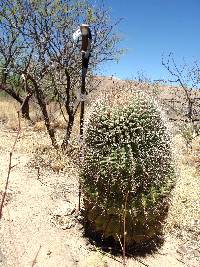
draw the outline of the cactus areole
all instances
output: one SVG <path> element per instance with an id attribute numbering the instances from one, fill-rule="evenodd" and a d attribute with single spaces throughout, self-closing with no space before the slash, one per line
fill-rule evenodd
<path id="1" fill-rule="evenodd" d="M 125 221 L 126 241 L 127 244 L 139 243 L 153 238 L 161 233 L 163 222 L 166 216 L 169 200 L 169 195 L 174 183 L 174 173 L 171 140 L 169 132 L 161 111 L 157 103 L 147 95 L 140 91 L 132 93 L 128 101 L 123 99 L 122 95 L 117 95 L 108 101 L 100 101 L 94 106 L 88 121 L 85 131 L 84 163 L 82 173 L 82 184 L 84 192 L 84 201 L 86 218 L 91 228 L 106 237 L 112 236 L 117 241 L 124 236 L 123 226 Z"/>

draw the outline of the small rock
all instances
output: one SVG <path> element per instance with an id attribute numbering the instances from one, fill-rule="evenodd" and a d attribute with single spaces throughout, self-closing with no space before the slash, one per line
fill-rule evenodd
<path id="1" fill-rule="evenodd" d="M 83 216 L 80 215 L 75 218 L 79 221 L 81 221 L 83 218 Z"/>
<path id="2" fill-rule="evenodd" d="M 194 252 L 193 253 L 194 257 L 200 257 L 200 251 L 196 249 L 192 251 Z"/>
<path id="3" fill-rule="evenodd" d="M 182 200 L 182 203 L 186 203 L 187 201 L 186 197 L 185 199 Z"/>
<path id="4" fill-rule="evenodd" d="M 180 245 L 176 251 L 180 254 L 186 254 L 187 252 L 187 250 L 185 246 L 181 245 Z"/>
<path id="5" fill-rule="evenodd" d="M 57 204 L 57 209 L 52 213 L 54 214 L 64 216 L 70 215 L 74 213 L 74 205 L 71 203 L 64 201 L 59 201 Z"/>
<path id="6" fill-rule="evenodd" d="M 53 253 L 49 250 L 47 253 L 48 256 L 49 254 L 49 256 Z"/>
<path id="7" fill-rule="evenodd" d="M 65 224 L 61 227 L 64 231 L 65 230 L 69 229 L 75 226 L 75 223 L 73 222 L 69 222 Z"/>
<path id="8" fill-rule="evenodd" d="M 6 261 L 6 259 L 4 255 L 1 250 L 0 248 L 0 263 L 5 263 Z"/>
<path id="9" fill-rule="evenodd" d="M 197 219 L 192 219 L 192 223 L 191 221 L 192 225 L 198 225 L 199 224 L 199 220 Z"/>

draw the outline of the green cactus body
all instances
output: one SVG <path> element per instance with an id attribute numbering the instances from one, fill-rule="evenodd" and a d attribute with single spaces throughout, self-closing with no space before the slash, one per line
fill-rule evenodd
<path id="1" fill-rule="evenodd" d="M 163 221 L 167 213 L 167 209 L 169 201 L 169 195 L 174 183 L 174 173 L 171 140 L 165 121 L 160 110 L 154 100 L 142 92 L 135 92 L 131 94 L 130 100 L 122 104 L 113 103 L 112 105 L 106 101 L 101 101 L 95 105 L 89 119 L 85 132 L 85 142 L 84 161 L 82 173 L 82 184 L 84 192 L 84 201 L 86 217 L 92 228 L 106 237 L 112 236 L 117 240 L 123 236 L 123 222 L 125 217 L 126 233 L 126 243 L 131 244 L 135 242 L 141 242 L 152 238 L 161 233 Z"/>

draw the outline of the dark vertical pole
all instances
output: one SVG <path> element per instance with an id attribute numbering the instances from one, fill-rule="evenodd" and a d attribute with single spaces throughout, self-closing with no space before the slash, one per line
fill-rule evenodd
<path id="1" fill-rule="evenodd" d="M 83 157 L 83 147 L 82 149 L 83 141 L 83 134 L 84 120 L 84 116 L 85 104 L 84 100 L 85 94 L 85 82 L 86 74 L 84 70 L 85 53 L 83 51 L 82 53 L 82 76 L 81 87 L 80 104 L 80 147 L 80 160 L 82 163 Z M 79 180 L 79 198 L 78 209 L 80 212 L 81 204 L 81 191 L 82 191 L 81 187 L 81 183 Z"/>
<path id="2" fill-rule="evenodd" d="M 84 121 L 85 101 L 85 96 L 86 92 L 85 85 L 85 81 L 88 67 L 90 55 L 90 48 L 92 36 L 89 28 L 88 25 L 82 25 L 81 24 L 82 38 L 82 45 L 81 49 L 82 55 L 82 66 L 81 83 L 80 102 L 80 162 L 82 162 L 83 158 L 83 135 Z M 79 199 L 78 208 L 80 211 L 81 201 L 81 191 L 82 191 L 81 187 L 81 183 L 79 180 Z M 87 35 L 84 35 L 83 32 L 83 28 L 86 26 L 87 28 Z"/>
<path id="3" fill-rule="evenodd" d="M 84 70 L 85 70 L 84 65 L 85 60 L 88 60 L 86 59 L 85 58 L 85 54 L 86 53 L 82 52 L 82 77 L 81 86 L 80 107 L 80 142 L 82 146 L 83 137 L 83 133 L 84 119 L 84 114 L 85 104 L 84 100 L 85 94 L 85 84 L 86 74 Z"/>

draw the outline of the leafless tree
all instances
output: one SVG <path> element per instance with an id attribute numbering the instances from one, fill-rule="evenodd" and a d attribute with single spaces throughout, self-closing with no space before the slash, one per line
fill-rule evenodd
<path id="1" fill-rule="evenodd" d="M 20 33 L 15 29 L 10 27 L 8 22 L 2 15 L 2 3 L 0 3 L 0 18 L 1 16 L 0 23 L 0 91 L 4 91 L 22 105 L 23 102 L 23 107 L 21 111 L 23 117 L 30 120 L 29 111 L 29 100 L 32 95 L 32 91 L 28 90 L 30 89 L 20 75 L 14 72 L 13 71 L 13 66 L 14 62 L 18 61 L 25 48 L 25 44 L 21 43 Z"/>
<path id="2" fill-rule="evenodd" d="M 167 59 L 162 58 L 162 64 L 172 77 L 167 81 L 175 85 L 174 90 L 176 97 L 170 99 L 168 104 L 171 104 L 171 108 L 179 115 L 180 115 L 183 121 L 195 124 L 200 122 L 200 69 L 197 61 L 191 66 L 185 63 L 182 65 L 177 64 L 172 53 L 170 53 Z"/>
<path id="3" fill-rule="evenodd" d="M 80 100 L 81 64 L 81 60 L 80 43 L 73 43 L 72 36 L 75 30 L 83 23 L 89 24 L 93 34 L 93 38 L 90 61 L 87 80 L 89 81 L 96 68 L 102 63 L 108 60 L 114 60 L 122 51 L 115 46 L 119 41 L 119 37 L 114 33 L 114 29 L 118 22 L 111 25 L 108 12 L 104 6 L 94 7 L 87 0 L 75 1 L 68 0 L 64 1 L 43 0 L 41 1 L 9 0 L 3 0 L 1 6 L 0 14 L 9 26 L 9 30 L 15 30 L 18 34 L 20 40 L 26 47 L 22 57 L 24 59 L 19 61 L 14 57 L 12 70 L 25 78 L 26 87 L 33 92 L 41 109 L 45 122 L 46 127 L 51 138 L 53 146 L 57 146 L 54 130 L 51 126 L 47 106 L 49 100 L 58 101 L 65 110 L 68 116 L 67 120 L 66 133 L 63 143 L 63 148 L 67 145 L 69 140 L 74 122 L 75 115 L 78 109 Z"/>

